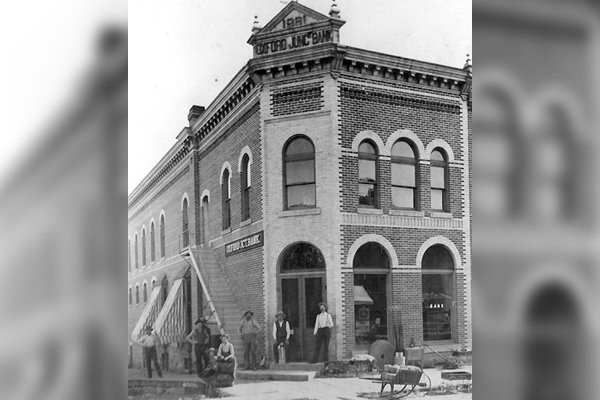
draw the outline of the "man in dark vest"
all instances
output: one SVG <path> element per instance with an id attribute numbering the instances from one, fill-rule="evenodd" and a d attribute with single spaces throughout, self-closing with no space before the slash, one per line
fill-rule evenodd
<path id="1" fill-rule="evenodd" d="M 279 361 L 279 346 L 283 346 L 285 353 L 285 360 L 287 364 L 289 361 L 289 353 L 288 353 L 290 333 L 290 327 L 288 321 L 284 320 L 286 316 L 281 310 L 276 315 L 277 321 L 274 322 L 273 329 L 273 336 L 274 342 L 273 347 L 275 362 L 278 363 Z"/>
<path id="2" fill-rule="evenodd" d="M 204 317 L 200 317 L 195 323 L 195 329 L 186 337 L 186 341 L 193 344 L 196 362 L 197 373 L 199 378 L 204 369 L 204 366 L 208 365 L 208 356 L 206 353 L 210 346 L 210 340 L 211 334 L 210 330 L 206 325 L 207 319 Z"/>

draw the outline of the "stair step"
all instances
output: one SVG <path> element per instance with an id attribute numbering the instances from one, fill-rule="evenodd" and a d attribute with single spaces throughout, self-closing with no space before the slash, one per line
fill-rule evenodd
<path id="1" fill-rule="evenodd" d="M 280 381 L 310 381 L 319 373 L 315 371 L 276 371 L 268 370 L 248 371 L 236 370 L 236 379 L 255 381 L 253 380 Z"/>
<path id="2" fill-rule="evenodd" d="M 320 363 L 310 364 L 306 362 L 293 362 L 295 363 L 283 364 L 276 364 L 274 363 L 270 364 L 270 369 L 273 371 L 316 371 L 318 372 L 324 370 L 324 363 Z"/>

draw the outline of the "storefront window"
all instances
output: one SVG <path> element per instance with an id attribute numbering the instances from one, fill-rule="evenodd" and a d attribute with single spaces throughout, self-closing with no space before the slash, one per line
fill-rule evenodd
<path id="1" fill-rule="evenodd" d="M 372 242 L 365 244 L 359 248 L 353 259 L 354 277 L 354 303 L 355 325 L 355 346 L 368 348 L 375 340 L 388 340 L 388 329 L 387 306 L 388 302 L 387 289 L 388 270 L 390 265 L 387 253 L 379 243 Z"/>
<path id="2" fill-rule="evenodd" d="M 452 256 L 445 246 L 439 245 L 433 245 L 424 254 L 422 262 L 422 274 L 423 340 L 428 341 L 452 340 L 452 325 L 454 309 L 454 264 Z"/>

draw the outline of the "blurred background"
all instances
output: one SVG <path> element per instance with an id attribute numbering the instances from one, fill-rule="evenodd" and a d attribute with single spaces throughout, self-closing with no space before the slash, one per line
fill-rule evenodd
<path id="1" fill-rule="evenodd" d="M 115 399 L 125 397 L 127 364 L 125 241 L 127 194 L 127 4 L 121 0 L 103 2 L 62 0 L 51 2 L 6 2 L 0 6 L 0 23 L 3 57 L 0 64 L 2 137 L 0 173 L 0 399 Z M 598 373 L 599 280 L 598 171 L 599 134 L 600 6 L 593 0 L 473 0 L 473 273 L 475 397 L 486 399 L 594 399 L 600 397 L 594 383 Z"/>

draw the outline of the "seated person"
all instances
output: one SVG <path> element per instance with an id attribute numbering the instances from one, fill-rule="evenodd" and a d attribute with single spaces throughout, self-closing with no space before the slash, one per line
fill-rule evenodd
<path id="1" fill-rule="evenodd" d="M 229 372 L 235 381 L 236 360 L 234 356 L 234 349 L 233 345 L 229 341 L 229 336 L 226 334 L 224 334 L 220 337 L 222 342 L 218 349 L 217 354 L 217 361 L 224 363 L 229 363 Z"/>
<path id="2" fill-rule="evenodd" d="M 217 366 L 216 351 L 213 347 L 208 350 L 209 357 L 208 355 L 208 362 L 203 372 L 201 373 L 201 377 L 205 378 L 209 378 L 214 376 L 215 375 L 216 375 L 217 370 Z"/>

